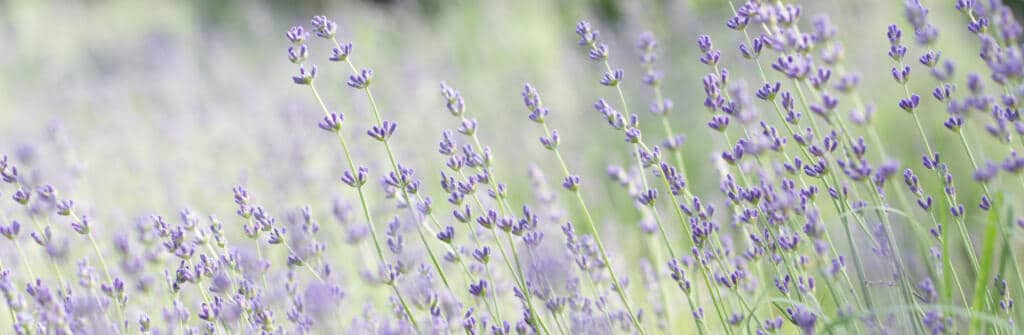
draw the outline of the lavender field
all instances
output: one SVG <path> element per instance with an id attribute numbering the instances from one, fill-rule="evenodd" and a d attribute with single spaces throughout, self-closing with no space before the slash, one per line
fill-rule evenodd
<path id="1" fill-rule="evenodd" d="M 0 275 L 0 334 L 1017 334 L 1024 312 L 1013 303 L 1024 296 L 1024 119 L 1024 24 L 1024 3 L 1014 0 L 887 0 L 415 1 L 267 2 L 243 1 L 8 1 L 0 2 Z"/>

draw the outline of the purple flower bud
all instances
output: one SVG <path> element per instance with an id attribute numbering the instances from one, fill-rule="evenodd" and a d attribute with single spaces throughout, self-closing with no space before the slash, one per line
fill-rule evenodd
<path id="1" fill-rule="evenodd" d="M 973 11 L 975 6 L 976 0 L 957 0 L 955 5 L 955 9 L 961 12 L 969 12 Z"/>
<path id="2" fill-rule="evenodd" d="M 745 151 L 743 144 L 737 144 L 732 151 L 725 151 L 720 154 L 721 158 L 726 162 L 730 164 L 735 164 L 741 160 L 744 155 Z"/>
<path id="3" fill-rule="evenodd" d="M 354 74 L 349 76 L 347 83 L 347 85 L 353 88 L 358 89 L 364 89 L 370 86 L 373 78 L 374 74 L 373 70 L 369 69 L 362 69 L 358 74 Z"/>
<path id="4" fill-rule="evenodd" d="M 16 202 L 22 205 L 27 205 L 31 198 L 32 192 L 24 188 L 18 190 L 12 195 L 12 199 Z"/>
<path id="5" fill-rule="evenodd" d="M 525 84 L 522 94 L 523 100 L 525 105 L 530 112 L 529 119 L 537 123 L 544 123 L 547 116 L 548 116 L 549 112 L 547 108 L 543 107 L 538 91 L 529 84 Z"/>
<path id="6" fill-rule="evenodd" d="M 935 66 L 941 58 L 941 52 L 937 51 L 929 51 L 923 55 L 919 58 L 919 62 L 924 65 L 930 68 Z"/>
<path id="7" fill-rule="evenodd" d="M 343 174 L 341 180 L 346 184 L 354 188 L 359 188 L 363 186 L 366 182 L 369 169 L 363 166 L 358 167 L 358 171 L 354 173 L 350 170 L 346 170 Z"/>
<path id="8" fill-rule="evenodd" d="M 551 150 L 557 150 L 559 143 L 559 135 L 557 129 L 551 131 L 550 137 L 540 137 L 539 139 L 541 143 L 546 149 Z"/>
<path id="9" fill-rule="evenodd" d="M 641 148 L 639 155 L 641 160 L 644 167 L 650 167 L 657 164 L 661 161 L 661 150 L 659 146 L 655 146 L 649 150 L 645 150 Z"/>
<path id="10" fill-rule="evenodd" d="M 814 29 L 814 36 L 815 40 L 821 42 L 828 41 L 834 38 L 837 33 L 837 28 L 833 24 L 827 15 L 816 15 L 812 20 L 812 25 Z"/>
<path id="11" fill-rule="evenodd" d="M 637 196 L 637 201 L 644 205 L 649 206 L 653 206 L 658 195 L 657 189 L 649 189 L 642 192 Z"/>
<path id="12" fill-rule="evenodd" d="M 63 216 L 68 216 L 72 213 L 74 205 L 73 200 L 67 199 L 58 202 L 56 205 L 57 214 Z"/>
<path id="13" fill-rule="evenodd" d="M 232 189 L 234 196 L 234 202 L 239 205 L 243 205 L 248 204 L 249 200 L 249 194 L 247 190 L 244 186 L 238 185 Z"/>
<path id="14" fill-rule="evenodd" d="M 539 246 L 543 239 L 544 233 L 540 231 L 531 231 L 523 234 L 523 240 L 526 245 L 531 247 L 535 247 Z"/>
<path id="15" fill-rule="evenodd" d="M 332 48 L 332 53 L 328 60 L 338 62 L 342 62 L 346 61 L 351 54 L 353 50 L 353 44 L 351 43 L 340 44 L 340 47 Z"/>
<path id="16" fill-rule="evenodd" d="M 370 137 L 382 142 L 387 141 L 395 132 L 397 127 L 397 123 L 393 121 L 385 120 L 379 125 L 372 126 L 370 130 L 367 131 L 367 133 Z"/>
<path id="17" fill-rule="evenodd" d="M 911 72 L 911 68 L 905 65 L 902 70 L 896 68 L 892 68 L 891 72 L 894 79 L 897 83 L 904 84 L 908 81 Z"/>
<path id="18" fill-rule="evenodd" d="M 902 36 L 902 32 L 894 23 L 888 26 L 887 32 L 887 36 L 889 41 L 891 45 L 896 45 L 900 44 L 900 41 Z"/>
<path id="19" fill-rule="evenodd" d="M 446 226 L 443 230 L 437 233 L 437 238 L 442 241 L 450 244 L 455 235 L 454 228 L 451 226 Z"/>
<path id="20" fill-rule="evenodd" d="M 479 280 L 478 282 L 470 284 L 469 292 L 473 295 L 479 297 L 483 297 L 487 295 L 488 282 L 485 280 Z M 469 329 L 470 326 L 467 326 L 467 329 Z"/>
<path id="21" fill-rule="evenodd" d="M 0 176 L 4 182 L 9 183 L 16 183 L 18 180 L 18 171 L 17 167 L 12 165 L 8 165 L 6 161 L 7 157 L 5 154 L 0 162 Z"/>
<path id="22" fill-rule="evenodd" d="M 300 65 L 299 71 L 298 75 L 292 77 L 294 83 L 300 85 L 307 85 L 311 84 L 317 73 L 317 69 L 316 65 L 312 65 L 311 69 L 308 73 L 304 67 Z"/>
<path id="23" fill-rule="evenodd" d="M 938 37 L 939 33 L 937 28 L 933 25 L 929 23 L 921 27 L 915 29 L 915 36 L 918 43 L 922 45 L 931 45 Z"/>
<path id="24" fill-rule="evenodd" d="M 1015 174 L 1018 174 L 1022 171 L 1024 171 L 1024 157 L 1019 156 L 1015 150 L 1003 161 L 1002 168 L 1008 172 Z"/>
<path id="25" fill-rule="evenodd" d="M 117 277 L 116 276 L 110 284 L 105 284 L 101 285 L 101 291 L 106 295 L 112 299 L 119 304 L 124 304 L 127 298 L 125 294 L 125 286 L 124 281 Z"/>
<path id="26" fill-rule="evenodd" d="M 82 235 L 86 235 L 90 233 L 90 227 L 89 220 L 87 216 L 82 216 L 80 222 L 71 222 L 71 226 L 74 231 Z"/>
<path id="27" fill-rule="evenodd" d="M 458 146 L 453 137 L 453 133 L 449 130 L 444 130 L 442 133 L 442 138 L 439 144 L 439 148 L 438 152 L 446 156 L 454 156 L 457 152 L 457 146 Z"/>
<path id="28" fill-rule="evenodd" d="M 955 89 L 955 87 L 950 84 L 944 84 L 944 85 L 937 87 L 933 90 L 933 97 L 939 101 L 943 102 L 950 98 L 952 94 Z"/>
<path id="29" fill-rule="evenodd" d="M 811 69 L 811 65 L 812 61 L 808 58 L 810 56 L 792 55 L 785 55 L 777 58 L 777 60 L 770 66 L 775 70 L 787 76 L 788 78 L 801 80 L 807 77 Z"/>
<path id="30" fill-rule="evenodd" d="M 511 231 L 516 224 L 515 218 L 507 216 L 499 219 L 496 225 L 499 229 L 507 233 Z"/>
<path id="31" fill-rule="evenodd" d="M 679 150 L 686 141 L 685 135 L 676 135 L 671 137 L 667 138 L 662 142 L 662 146 L 671 151 L 675 151 Z"/>
<path id="32" fill-rule="evenodd" d="M 720 56 L 720 52 L 716 50 L 710 50 L 702 55 L 698 60 L 702 63 L 711 66 L 715 66 L 719 62 Z"/>
<path id="33" fill-rule="evenodd" d="M 581 177 L 577 175 L 570 175 L 565 178 L 562 185 L 566 189 L 574 192 L 578 190 L 580 186 L 581 182 Z"/>
<path id="34" fill-rule="evenodd" d="M 950 207 L 950 211 L 952 216 L 955 217 L 960 217 L 964 215 L 965 210 L 963 205 L 956 205 Z"/>
<path id="35" fill-rule="evenodd" d="M 701 52 L 705 53 L 709 51 L 713 48 L 713 46 L 711 38 L 707 35 L 699 35 L 697 41 L 698 47 L 700 48 Z"/>
<path id="36" fill-rule="evenodd" d="M 37 187 L 36 192 L 42 200 L 52 201 L 56 200 L 58 192 L 52 185 L 46 184 Z"/>
<path id="37" fill-rule="evenodd" d="M 463 223 L 468 223 L 472 220 L 472 216 L 469 205 L 465 205 L 461 210 L 457 208 L 452 212 L 453 216 L 459 221 Z"/>
<path id="38" fill-rule="evenodd" d="M 614 69 L 616 70 L 611 70 L 605 73 L 600 81 L 601 84 L 605 86 L 609 86 L 613 87 L 618 85 L 624 77 L 624 71 L 621 69 Z"/>
<path id="39" fill-rule="evenodd" d="M 397 266 L 392 264 L 385 264 L 380 268 L 382 282 L 387 285 L 394 285 L 395 282 L 401 274 L 400 265 Z"/>
<path id="40" fill-rule="evenodd" d="M 448 86 L 445 82 L 440 83 L 442 95 L 446 101 L 446 107 L 453 116 L 460 116 L 464 113 L 465 107 L 465 103 L 463 98 L 460 92 Z"/>
<path id="41" fill-rule="evenodd" d="M 45 247 L 49 245 L 52 238 L 52 231 L 50 226 L 45 226 L 42 232 L 34 232 L 30 233 L 30 235 L 34 241 L 36 243 L 41 246 Z"/>
<path id="42" fill-rule="evenodd" d="M 973 176 L 975 180 L 984 183 L 988 182 L 994 178 L 998 174 L 999 170 L 998 166 L 989 161 L 984 164 L 986 165 L 980 167 L 975 171 Z"/>
<path id="43" fill-rule="evenodd" d="M 646 85 L 651 86 L 657 86 L 661 81 L 664 76 L 662 72 L 658 70 L 651 69 L 646 72 L 642 78 L 642 82 Z"/>
<path id="44" fill-rule="evenodd" d="M 967 85 L 969 89 L 972 94 L 977 95 L 981 94 L 984 88 L 982 80 L 980 75 L 976 73 L 971 73 L 967 75 Z"/>
<path id="45" fill-rule="evenodd" d="M 900 108 L 909 113 L 913 113 L 918 106 L 920 102 L 920 97 L 916 94 L 912 94 L 910 98 L 905 99 L 901 99 L 898 104 Z"/>
<path id="46" fill-rule="evenodd" d="M 983 36 L 988 36 L 986 35 L 980 35 L 988 31 L 989 21 L 987 17 L 982 17 L 977 20 L 969 23 L 968 26 L 968 30 L 976 34 Z"/>
<path id="47" fill-rule="evenodd" d="M 142 313 L 139 318 L 138 322 L 139 326 L 139 331 L 143 333 L 147 333 L 150 332 L 151 328 L 151 322 L 150 318 L 148 314 Z"/>
<path id="48" fill-rule="evenodd" d="M 596 61 L 603 61 L 607 59 L 609 55 L 609 53 L 607 45 L 601 43 L 593 46 L 590 50 L 588 54 L 589 59 Z"/>
<path id="49" fill-rule="evenodd" d="M 844 93 L 849 93 L 858 86 L 860 81 L 860 77 L 856 74 L 850 73 L 840 77 L 834 87 L 837 90 Z"/>
<path id="50" fill-rule="evenodd" d="M 821 67 L 814 73 L 809 77 L 809 80 L 815 89 L 820 90 L 827 86 L 828 81 L 831 79 L 832 72 L 829 68 Z"/>
<path id="51" fill-rule="evenodd" d="M 659 115 L 664 115 L 668 113 L 673 107 L 673 101 L 668 99 L 664 99 L 659 102 L 658 101 L 652 102 L 649 109 L 652 114 Z"/>
<path id="52" fill-rule="evenodd" d="M 465 157 L 457 155 L 453 155 L 446 161 L 446 166 L 452 170 L 457 172 L 461 170 L 466 163 Z"/>
<path id="53" fill-rule="evenodd" d="M 720 132 L 724 131 L 729 124 L 729 117 L 724 115 L 714 115 L 711 121 L 708 122 L 708 125 L 710 128 Z"/>
<path id="54" fill-rule="evenodd" d="M 493 210 L 488 210 L 486 214 L 481 216 L 476 219 L 477 223 L 482 227 L 486 229 L 490 229 L 494 227 L 494 226 L 498 221 L 498 213 Z"/>
<path id="55" fill-rule="evenodd" d="M 585 46 L 589 46 L 595 44 L 599 35 L 599 31 L 593 30 L 589 22 L 585 21 L 579 21 L 576 26 L 575 31 L 581 38 L 578 44 Z"/>
<path id="56" fill-rule="evenodd" d="M 315 28 L 318 36 L 326 39 L 330 39 L 334 37 L 336 33 L 337 28 L 337 24 L 333 21 L 329 20 L 326 16 L 314 16 L 311 21 L 311 25 Z"/>
<path id="57" fill-rule="evenodd" d="M 289 47 L 287 52 L 289 61 L 290 61 L 294 64 L 300 64 L 305 61 L 308 57 L 308 50 L 307 46 L 303 44 L 297 48 L 293 46 Z"/>
<path id="58" fill-rule="evenodd" d="M 483 264 L 487 264 L 490 259 L 490 247 L 486 246 L 482 246 L 481 248 L 477 249 L 472 252 L 473 258 L 477 261 Z"/>
<path id="59" fill-rule="evenodd" d="M 340 113 L 333 113 L 333 112 L 328 115 L 323 118 L 323 119 L 318 125 L 320 129 L 330 132 L 337 132 L 341 129 L 344 118 L 344 114 Z"/>
<path id="60" fill-rule="evenodd" d="M 637 48 L 641 51 L 645 53 L 651 53 L 659 45 L 653 33 L 648 31 L 640 34 L 638 39 Z"/>
<path id="61" fill-rule="evenodd" d="M 417 201 L 416 205 L 416 209 L 421 213 L 427 216 L 431 215 L 433 210 L 432 205 L 432 199 L 428 196 L 422 199 L 421 201 Z M 415 193 L 414 191 L 409 193 Z"/>
<path id="62" fill-rule="evenodd" d="M 777 94 L 781 88 L 781 83 L 777 81 L 773 84 L 766 84 L 757 90 L 756 95 L 759 98 L 766 101 L 774 101 Z"/>
<path id="63" fill-rule="evenodd" d="M 457 131 L 464 135 L 468 136 L 472 136 L 475 134 L 477 127 L 477 123 L 476 119 L 463 119 Z"/>
<path id="64" fill-rule="evenodd" d="M 303 43 L 310 33 L 306 32 L 302 26 L 293 26 L 286 32 L 286 36 L 288 40 L 297 45 Z"/>
<path id="65" fill-rule="evenodd" d="M 726 21 L 726 26 L 731 29 L 739 31 L 745 30 L 750 20 L 749 17 L 737 15 L 732 17 Z"/>
<path id="66" fill-rule="evenodd" d="M 10 225 L 0 225 L 0 233 L 9 239 L 13 240 L 17 238 L 20 232 L 20 224 L 17 220 L 13 220 Z"/>
<path id="67" fill-rule="evenodd" d="M 762 38 L 755 38 L 752 42 L 752 46 L 748 47 L 745 43 L 741 43 L 738 48 L 740 52 L 743 57 L 749 59 L 753 59 L 759 57 L 763 48 L 765 44 Z"/>
<path id="68" fill-rule="evenodd" d="M 799 328 L 802 329 L 804 334 L 809 334 L 813 333 L 817 319 L 817 315 L 802 306 L 797 306 L 795 307 L 791 307 L 786 310 L 790 320 Z"/>
<path id="69" fill-rule="evenodd" d="M 625 141 L 628 143 L 639 143 L 641 139 L 641 132 L 639 128 L 628 128 L 625 132 L 625 137 L 626 135 Z"/>
<path id="70" fill-rule="evenodd" d="M 532 121 L 539 123 L 544 123 L 546 118 L 549 114 L 549 110 L 545 107 L 541 107 L 534 110 L 532 110 L 528 117 Z"/>
<path id="71" fill-rule="evenodd" d="M 408 188 L 416 182 L 414 178 L 415 172 L 412 168 L 408 168 L 399 163 L 396 171 L 392 171 L 382 180 L 387 185 L 399 189 L 406 188 L 409 193 L 415 193 L 413 189 Z"/>
<path id="72" fill-rule="evenodd" d="M 940 157 L 938 152 L 934 153 L 934 157 L 929 157 L 926 155 L 922 156 L 922 160 L 923 166 L 930 170 L 932 170 L 938 166 L 940 162 Z"/>

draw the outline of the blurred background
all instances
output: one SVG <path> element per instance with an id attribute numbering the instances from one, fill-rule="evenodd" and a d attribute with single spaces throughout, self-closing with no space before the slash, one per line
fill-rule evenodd
<path id="1" fill-rule="evenodd" d="M 375 88 L 385 116 L 399 121 L 398 148 L 402 160 L 411 163 L 430 186 L 436 185 L 441 162 L 435 146 L 442 130 L 458 126 L 446 112 L 437 85 L 443 80 L 464 92 L 471 117 L 479 118 L 482 140 L 492 147 L 515 196 L 523 196 L 528 164 L 552 167 L 553 162 L 535 140 L 540 131 L 528 122 L 519 94 L 523 82 L 535 83 L 553 112 L 552 124 L 561 130 L 571 164 L 592 182 L 602 181 L 606 165 L 628 163 L 629 151 L 589 105 L 614 92 L 596 84 L 604 70 L 589 61 L 575 43 L 574 24 L 579 19 L 591 19 L 611 46 L 613 65 L 626 69 L 625 87 L 633 111 L 644 111 L 654 95 L 639 82 L 641 71 L 636 41 L 641 32 L 650 31 L 657 35 L 667 97 L 676 102 L 671 121 L 688 139 L 685 149 L 692 181 L 716 191 L 717 172 L 709 162 L 721 139 L 704 126 L 709 116 L 700 104 L 703 97 L 700 79 L 709 70 L 697 61 L 696 36 L 708 33 L 723 52 L 724 66 L 753 89 L 761 85 L 752 64 L 739 57 L 735 47 L 743 37 L 723 26 L 731 11 L 726 1 L 551 1 L 533 0 L 502 2 L 450 1 L 300 1 L 296 2 L 220 1 L 8 1 L 0 3 L 0 135 L 0 151 L 10 154 L 34 180 L 51 183 L 81 202 L 102 211 L 96 214 L 121 219 L 190 207 L 204 213 L 230 210 L 230 186 L 247 183 L 259 198 L 290 206 L 328 202 L 337 191 L 340 165 L 333 140 L 315 127 L 321 115 L 307 89 L 290 83 L 296 67 L 287 61 L 285 31 L 292 25 L 306 25 L 313 14 L 328 15 L 340 23 L 339 39 L 355 43 L 355 64 L 376 70 Z M 901 5 L 892 1 L 832 1 L 803 2 L 805 21 L 818 12 L 829 14 L 840 29 L 839 37 L 846 45 L 847 61 L 864 76 L 864 88 L 885 91 L 898 88 L 889 78 L 883 29 L 891 22 L 903 23 Z M 354 125 L 368 125 L 366 100 L 343 84 L 350 71 L 326 60 L 330 49 L 323 41 L 312 39 L 311 62 L 320 65 L 319 85 L 330 108 L 345 113 Z M 941 26 L 940 46 L 946 57 L 958 59 L 959 74 L 974 67 L 976 44 L 948 2 L 928 1 L 935 22 L 950 22 Z M 894 116 L 896 96 L 877 102 L 883 135 L 909 125 L 910 119 Z M 360 156 L 382 164 L 384 156 L 360 134 L 366 127 L 354 126 Z M 890 149 L 914 160 L 922 148 L 904 141 Z M 931 127 L 937 128 L 945 116 L 936 109 Z M 642 113 L 647 125 L 657 125 L 649 114 Z M 921 91 L 933 83 L 920 79 Z"/>

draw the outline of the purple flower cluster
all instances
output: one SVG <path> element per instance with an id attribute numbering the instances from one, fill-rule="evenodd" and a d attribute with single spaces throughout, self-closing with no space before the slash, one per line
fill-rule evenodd
<path id="1" fill-rule="evenodd" d="M 240 184 L 231 189 L 233 215 L 223 219 L 186 208 L 171 216 L 153 215 L 137 218 L 127 231 L 113 230 L 99 210 L 20 169 L 18 159 L 0 158 L 0 190 L 7 204 L 0 208 L 0 231 L 11 251 L 0 263 L 0 284 L 14 334 L 304 334 L 308 333 L 529 334 L 693 333 L 706 334 L 896 334 L 1015 333 L 1021 312 L 1013 303 L 1024 294 L 1015 233 L 1024 226 L 1018 194 L 1024 194 L 1024 125 L 1019 106 L 1024 90 L 1024 28 L 1000 0 L 958 0 L 952 5 L 974 40 L 956 43 L 975 47 L 985 73 L 958 73 L 953 59 L 939 49 L 943 36 L 924 1 L 904 0 L 904 22 L 870 31 L 888 47 L 876 51 L 877 60 L 892 63 L 861 75 L 845 60 L 842 38 L 852 38 L 822 13 L 809 18 L 799 4 L 750 0 L 732 7 L 732 16 L 722 22 L 730 34 L 695 36 L 697 54 L 688 60 L 706 73 L 692 81 L 703 89 L 700 102 L 676 103 L 668 97 L 659 40 L 650 32 L 641 33 L 635 46 L 641 72 L 633 76 L 596 26 L 584 20 L 575 25 L 581 62 L 587 62 L 596 93 L 591 113 L 609 128 L 585 133 L 563 125 L 562 116 L 540 97 L 551 88 L 527 83 L 521 89 L 523 124 L 536 128 L 534 147 L 545 154 L 529 165 L 529 185 L 503 178 L 524 167 L 494 151 L 483 140 L 495 133 L 458 89 L 442 81 L 438 110 L 452 117 L 440 134 L 433 166 L 414 168 L 414 161 L 400 154 L 401 129 L 373 93 L 395 75 L 357 66 L 353 43 L 341 42 L 345 29 L 324 15 L 287 30 L 286 58 L 297 68 L 291 82 L 308 93 L 321 113 L 313 123 L 338 146 L 334 179 L 342 194 L 329 211 L 332 227 L 310 206 L 287 209 Z M 608 188 L 589 174 L 566 143 L 579 136 L 606 137 Z M 319 89 L 340 70 L 344 83 L 331 83 L 366 101 L 344 113 L 331 108 Z M 892 122 L 906 123 L 907 150 L 882 141 L 876 110 Z M 888 151 L 912 150 L 921 160 L 900 163 Z M 860 86 L 873 77 L 890 96 Z M 694 160 L 683 152 L 703 149 L 711 161 Z M 689 137 L 673 129 L 695 124 Z M 937 123 L 931 116 L 944 107 L 946 112 Z M 331 50 L 318 56 L 317 41 Z M 640 105 L 651 113 L 630 112 Z"/>

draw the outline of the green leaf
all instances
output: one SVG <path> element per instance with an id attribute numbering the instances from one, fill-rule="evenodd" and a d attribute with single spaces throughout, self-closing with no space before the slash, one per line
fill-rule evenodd
<path id="1" fill-rule="evenodd" d="M 998 237 L 1000 217 L 999 212 L 1002 207 L 1002 194 L 997 194 L 992 207 L 988 212 L 988 218 L 986 221 L 985 233 L 982 245 L 982 251 L 979 272 L 976 278 L 975 284 L 974 295 L 972 299 L 972 311 L 983 312 L 986 310 L 985 305 L 987 301 L 988 285 L 992 271 L 991 267 L 995 253 L 997 238 Z M 980 324 L 980 319 L 972 319 L 970 330 L 975 330 Z"/>

